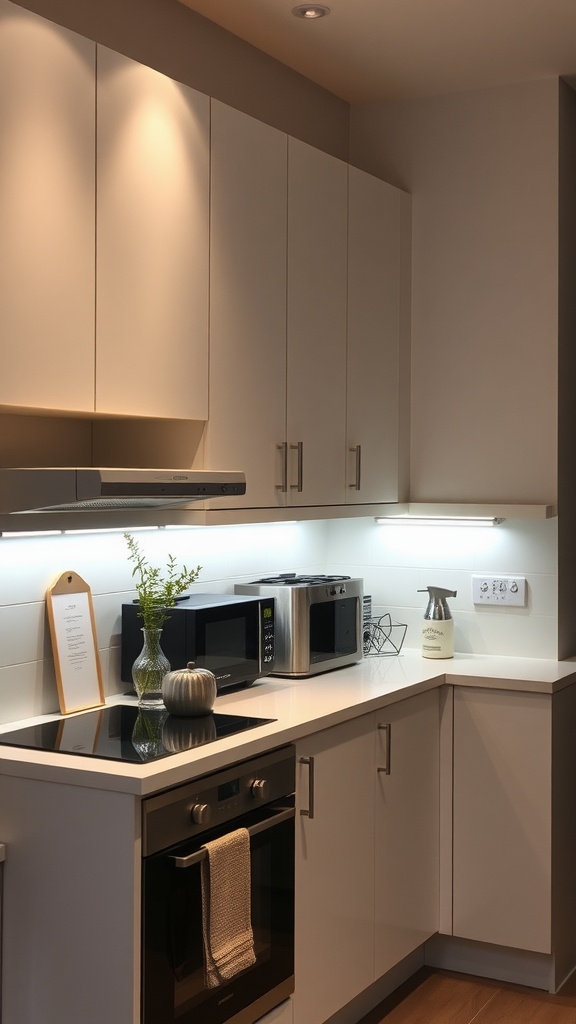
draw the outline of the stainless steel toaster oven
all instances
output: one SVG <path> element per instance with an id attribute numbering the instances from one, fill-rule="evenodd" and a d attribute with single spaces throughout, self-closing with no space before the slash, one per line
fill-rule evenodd
<path id="1" fill-rule="evenodd" d="M 291 677 L 306 677 L 354 663 L 362 659 L 363 580 L 346 576 L 305 576 L 287 573 L 234 586 L 237 594 L 274 598 L 275 608 L 275 660 L 273 672 L 269 674 Z"/>

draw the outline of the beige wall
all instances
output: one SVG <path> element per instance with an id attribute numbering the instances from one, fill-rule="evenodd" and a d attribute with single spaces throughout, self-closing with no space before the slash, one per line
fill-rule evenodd
<path id="1" fill-rule="evenodd" d="M 175 0 L 24 0 L 19 5 L 67 27 L 195 88 L 342 159 L 347 160 L 349 108 L 348 104 L 192 11 Z"/>
<path id="2" fill-rule="evenodd" d="M 558 219 L 558 79 L 547 80 L 424 100 L 354 106 L 351 111 L 351 162 L 413 193 L 411 500 L 554 502 L 556 494 Z"/>

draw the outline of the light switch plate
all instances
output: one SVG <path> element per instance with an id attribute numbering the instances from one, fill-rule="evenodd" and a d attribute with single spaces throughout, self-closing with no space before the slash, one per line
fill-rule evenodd
<path id="1" fill-rule="evenodd" d="M 523 607 L 526 603 L 526 579 L 522 577 L 498 576 L 472 575 L 472 589 L 473 603 L 483 605 L 501 605 Z"/>

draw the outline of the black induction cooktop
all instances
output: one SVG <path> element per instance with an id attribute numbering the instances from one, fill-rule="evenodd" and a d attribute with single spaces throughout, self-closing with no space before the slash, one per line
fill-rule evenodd
<path id="1" fill-rule="evenodd" d="M 164 709 L 142 709 L 133 704 L 107 706 L 83 713 L 64 717 L 0 734 L 0 745 L 80 755 L 132 763 L 146 763 L 203 745 L 271 722 L 276 720 L 216 713 L 194 718 L 174 717 Z"/>

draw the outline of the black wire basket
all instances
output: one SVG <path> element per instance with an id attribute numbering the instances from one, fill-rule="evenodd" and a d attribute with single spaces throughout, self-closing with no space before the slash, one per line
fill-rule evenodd
<path id="1" fill-rule="evenodd" d="M 407 628 L 407 624 L 392 622 L 390 614 L 386 613 L 378 617 L 372 617 L 365 621 L 363 627 L 363 653 L 365 657 L 386 656 L 394 656 L 399 654 L 405 639 Z"/>

